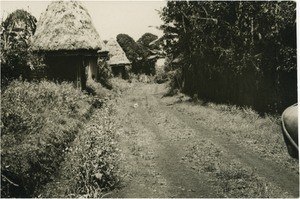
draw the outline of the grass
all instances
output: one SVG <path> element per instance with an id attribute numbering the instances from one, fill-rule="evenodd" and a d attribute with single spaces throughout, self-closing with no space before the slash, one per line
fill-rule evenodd
<path id="1" fill-rule="evenodd" d="M 108 109 L 104 109 L 91 117 L 96 109 L 105 105 L 104 101 L 100 99 L 107 94 L 105 89 L 94 83 L 95 97 L 85 94 L 68 83 L 56 84 L 52 82 L 44 81 L 33 83 L 34 82 L 13 81 L 7 88 L 1 97 L 1 195 L 4 197 L 27 197 L 38 196 L 45 185 L 54 180 L 60 167 L 62 162 L 68 157 L 70 147 L 77 144 L 77 148 L 83 147 L 81 151 L 72 150 L 77 151 L 72 158 L 69 157 L 68 162 L 73 163 L 68 165 L 69 175 L 74 174 L 73 167 L 75 166 L 77 174 L 82 174 L 82 169 L 88 169 L 93 168 L 92 178 L 88 173 L 82 177 L 87 176 L 87 179 L 70 178 L 86 184 L 76 184 L 76 189 L 84 190 L 79 193 L 86 192 L 85 187 L 90 186 L 91 191 L 96 185 L 100 187 L 101 191 L 115 187 L 115 182 L 113 182 L 115 168 L 110 166 L 115 164 L 115 149 L 112 143 L 114 139 L 113 126 L 109 117 L 109 113 Z M 84 164 L 88 162 L 90 164 L 96 163 L 102 167 L 95 168 L 91 165 Z M 96 143 L 95 147 L 91 147 L 92 143 Z M 84 125 L 90 120 L 89 126 Z M 101 154 L 96 151 L 104 151 Z M 86 172 L 91 172 L 91 170 L 86 170 Z M 90 162 L 93 160 L 99 162 Z M 94 189 L 95 192 L 100 190 Z M 95 185 L 95 177 L 97 182 Z M 80 167 L 82 164 L 84 168 Z"/>
<path id="2" fill-rule="evenodd" d="M 258 198 L 269 197 L 274 197 L 279 194 L 280 194 L 278 190 L 276 195 L 276 190 L 268 189 L 270 185 L 263 180 L 264 179 L 257 177 L 251 170 L 247 169 L 249 168 L 241 167 L 238 163 L 234 162 L 228 165 L 222 165 L 216 173 L 217 178 L 218 178 L 222 181 L 221 185 L 223 194 L 226 197 L 254 197 Z"/>
<path id="3" fill-rule="evenodd" d="M 90 120 L 78 134 L 76 138 L 70 147 L 66 149 L 67 151 L 66 157 L 60 168 L 59 176 L 52 182 L 48 184 L 40 194 L 41 197 L 77 197 L 87 197 L 100 198 L 106 193 L 115 188 L 119 185 L 119 171 L 118 169 L 119 155 L 117 139 L 118 136 L 116 132 L 113 116 L 113 111 L 112 107 L 105 104 L 102 108 L 95 111 Z"/>
<path id="4" fill-rule="evenodd" d="M 196 102 L 198 103 L 190 102 L 185 102 L 183 103 L 179 103 L 179 111 L 183 111 L 187 110 L 187 112 L 195 117 L 198 123 L 217 133 L 219 133 L 231 137 L 232 140 L 239 144 L 258 152 L 262 156 L 273 158 L 280 160 L 284 163 L 290 162 L 289 167 L 298 172 L 298 165 L 295 164 L 296 160 L 294 161 L 289 157 L 283 138 L 280 125 L 280 116 L 276 115 L 269 115 L 261 116 L 251 108 L 242 108 L 230 105 Z M 197 113 L 201 112 L 201 114 Z"/>
<path id="5" fill-rule="evenodd" d="M 196 120 L 199 125 L 205 127 L 206 132 L 212 132 L 216 134 L 220 134 L 236 144 L 248 149 L 256 152 L 258 156 L 262 156 L 276 162 L 276 164 L 280 164 L 284 167 L 289 167 L 293 172 L 298 173 L 298 161 L 293 159 L 288 155 L 281 131 L 280 124 L 280 117 L 277 115 L 266 115 L 262 116 L 250 108 L 242 108 L 235 106 L 220 104 L 209 103 L 209 102 L 204 103 L 200 101 L 196 102 L 187 97 L 177 96 L 165 97 L 164 101 L 172 105 L 176 103 L 175 108 L 183 114 L 189 115 Z M 187 155 L 183 157 L 183 161 L 193 162 L 193 168 L 200 172 L 209 174 L 220 186 L 219 194 L 225 197 L 237 197 L 241 198 L 252 197 L 290 197 L 285 193 L 281 192 L 280 188 L 274 186 L 258 175 L 252 168 L 248 167 L 237 161 L 232 161 L 226 154 L 224 150 L 210 141 L 204 140 L 195 142 L 192 141 L 186 149 Z"/>
<path id="6" fill-rule="evenodd" d="M 133 86 L 134 85 L 130 83 L 126 80 L 119 78 L 118 78 L 114 77 L 116 78 L 111 78 L 110 81 L 112 85 L 113 89 L 112 90 L 120 96 L 122 92 L 126 91 L 129 88 Z"/>
<path id="7" fill-rule="evenodd" d="M 188 161 L 193 163 L 193 168 L 202 172 L 208 173 L 213 176 L 214 181 L 218 182 L 220 186 L 219 194 L 225 197 L 236 198 L 256 198 L 275 197 L 285 195 L 279 189 L 268 183 L 265 179 L 258 176 L 251 168 L 241 164 L 240 162 L 231 160 L 226 157 L 221 149 L 210 141 L 206 140 L 203 140 L 199 143 L 195 144 L 191 144 L 187 149 L 188 153 L 186 155 L 183 159 L 184 161 Z"/>
<path id="8" fill-rule="evenodd" d="M 93 95 L 94 96 L 98 98 L 110 98 L 112 96 L 112 92 L 108 89 L 102 86 L 103 85 L 91 79 L 88 79 L 87 82 L 87 87 L 86 89 L 88 93 Z"/>

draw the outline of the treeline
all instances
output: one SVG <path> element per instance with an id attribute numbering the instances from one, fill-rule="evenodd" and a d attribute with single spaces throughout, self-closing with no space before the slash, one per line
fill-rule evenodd
<path id="1" fill-rule="evenodd" d="M 163 29 L 165 34 L 166 45 L 165 49 L 170 59 L 180 58 L 172 67 L 178 73 L 173 78 L 174 85 L 189 95 L 220 103 L 227 103 L 245 106 L 250 106 L 261 112 L 281 112 L 287 106 L 297 102 L 297 76 L 296 53 L 296 2 L 289 1 L 279 2 L 248 2 L 230 1 L 226 2 L 180 1 L 170 1 L 161 13 L 161 17 L 164 21 Z"/>

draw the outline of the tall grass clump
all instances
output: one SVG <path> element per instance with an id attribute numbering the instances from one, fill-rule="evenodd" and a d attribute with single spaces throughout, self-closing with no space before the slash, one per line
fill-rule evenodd
<path id="1" fill-rule="evenodd" d="M 2 95 L 1 100 L 1 195 L 4 197 L 30 197 L 43 185 L 52 180 L 53 175 L 64 158 L 64 151 L 75 138 L 77 133 L 90 113 L 92 98 L 75 89 L 72 85 L 68 83 L 56 84 L 51 82 L 43 81 L 36 83 L 32 83 L 20 81 L 13 81 L 8 87 Z"/>
<path id="2" fill-rule="evenodd" d="M 105 103 L 101 109 L 97 109 L 91 117 L 88 123 L 85 125 L 83 130 L 79 132 L 76 138 L 72 144 L 67 150 L 66 159 L 62 164 L 60 170 L 59 177 L 51 183 L 49 183 L 41 193 L 41 197 L 92 197 L 96 198 L 103 197 L 104 194 L 115 188 L 119 185 L 119 171 L 118 167 L 120 154 L 117 147 L 117 141 L 116 126 L 112 117 L 113 113 L 113 108 Z"/>
<path id="3" fill-rule="evenodd" d="M 86 92 L 89 94 L 91 94 L 96 97 L 99 98 L 106 98 L 111 96 L 112 95 L 110 90 L 109 90 L 103 86 L 102 85 L 102 84 L 95 81 L 91 79 L 88 79 L 87 82 L 86 88 Z"/>

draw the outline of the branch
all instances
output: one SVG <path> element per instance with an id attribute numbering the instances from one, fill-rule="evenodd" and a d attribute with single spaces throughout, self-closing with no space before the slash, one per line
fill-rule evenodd
<path id="1" fill-rule="evenodd" d="M 1 177 L 2 177 L 6 180 L 13 185 L 18 187 L 19 185 L 15 183 L 10 180 L 5 176 L 2 174 L 1 173 Z"/>

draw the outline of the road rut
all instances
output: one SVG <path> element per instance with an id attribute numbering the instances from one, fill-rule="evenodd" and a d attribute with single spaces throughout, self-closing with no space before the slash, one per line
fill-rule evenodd
<path id="1" fill-rule="evenodd" d="M 107 195 L 107 197 L 193 197 L 199 198 L 224 197 L 299 197 L 299 173 L 283 166 L 234 142 L 227 136 L 213 131 L 198 123 L 196 118 L 187 111 L 179 111 L 174 103 L 170 104 L 162 97 L 166 91 L 164 85 L 150 84 L 139 84 L 126 91 L 116 102 L 118 122 L 120 129 L 120 147 L 122 151 L 122 162 L 121 166 L 122 172 L 126 174 L 123 179 L 122 188 Z"/>

